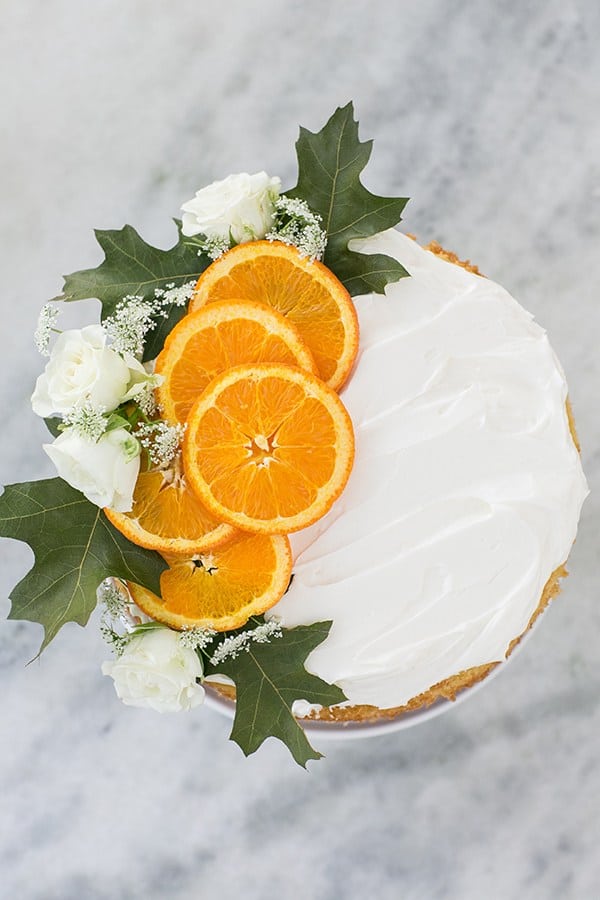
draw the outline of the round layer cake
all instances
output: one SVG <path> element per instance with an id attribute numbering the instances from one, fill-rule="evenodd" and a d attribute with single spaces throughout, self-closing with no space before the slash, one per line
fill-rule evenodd
<path id="1" fill-rule="evenodd" d="M 399 232 L 389 231 L 355 244 L 364 253 L 385 253 L 399 260 L 412 276 L 387 287 L 386 294 L 355 297 L 360 324 L 360 350 L 355 369 L 341 396 L 353 420 L 356 436 L 356 462 L 345 492 L 326 516 L 315 525 L 291 537 L 295 559 L 293 582 L 284 598 L 269 612 L 288 627 L 325 620 L 333 621 L 329 637 L 307 658 L 306 669 L 341 687 L 348 699 L 342 706 L 321 710 L 296 703 L 296 713 L 322 719 L 361 720 L 395 715 L 449 696 L 486 676 L 508 653 L 558 588 L 587 490 L 568 409 L 565 376 L 543 330 L 503 288 L 442 252 L 431 252 Z"/>

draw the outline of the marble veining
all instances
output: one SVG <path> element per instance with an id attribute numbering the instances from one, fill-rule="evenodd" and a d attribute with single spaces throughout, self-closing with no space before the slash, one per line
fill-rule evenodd
<path id="1" fill-rule="evenodd" d="M 6 900 L 192 900 L 196 898 L 440 900 L 596 900 L 600 883 L 600 805 L 597 533 L 599 520 L 600 422 L 597 411 L 600 259 L 600 58 L 600 8 L 587 0 L 547 0 L 545 4 L 423 1 L 418 4 L 258 0 L 254 4 L 101 0 L 97 3 L 23 1 L 5 5 L 0 39 L 5 135 L 0 147 L 3 344 L 0 384 L 4 434 L 0 447 L 1 483 L 51 475 L 51 466 L 40 449 L 44 428 L 28 411 L 28 398 L 41 363 L 30 340 L 40 305 L 60 290 L 60 274 L 99 262 L 90 229 L 134 224 L 148 240 L 167 246 L 174 233 L 169 219 L 200 185 L 233 171 L 266 169 L 291 184 L 295 171 L 293 145 L 299 123 L 316 130 L 335 106 L 354 98 L 365 138 L 377 139 L 366 182 L 373 191 L 410 195 L 404 226 L 424 240 L 436 238 L 508 288 L 546 329 L 567 373 L 590 489 L 563 594 L 507 670 L 457 709 L 416 728 L 371 740 L 322 746 L 328 756 L 305 774 L 275 742 L 247 760 L 227 738 L 229 722 L 208 709 L 169 718 L 122 707 L 98 669 L 107 654 L 94 619 L 87 630 L 67 626 L 39 661 L 27 666 L 41 640 L 36 625 L 0 622 L 0 788 L 0 899 Z M 2 541 L 0 611 L 7 613 L 9 590 L 32 561 L 26 546 Z M 67 310 L 67 326 L 87 319 L 94 304 Z"/>

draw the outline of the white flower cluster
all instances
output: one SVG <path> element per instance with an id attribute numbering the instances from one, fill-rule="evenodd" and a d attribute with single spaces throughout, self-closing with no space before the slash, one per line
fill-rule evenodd
<path id="1" fill-rule="evenodd" d="M 59 312 L 58 307 L 51 303 L 47 303 L 42 308 L 40 312 L 36 329 L 34 335 L 34 340 L 37 348 L 40 353 L 45 356 L 49 356 L 49 343 L 51 334 L 54 329 Z"/>
<path id="2" fill-rule="evenodd" d="M 128 295 L 116 305 L 114 314 L 104 320 L 104 326 L 112 342 L 113 349 L 119 353 L 127 353 L 140 358 L 143 353 L 146 334 L 155 326 L 153 318 L 155 312 L 153 303 L 145 300 L 142 296 L 134 295 Z"/>
<path id="3" fill-rule="evenodd" d="M 97 591 L 98 600 L 103 604 L 103 609 L 100 624 L 100 632 L 103 638 L 111 647 L 116 656 L 120 657 L 126 649 L 134 627 L 141 623 L 141 619 L 135 617 L 131 612 L 132 598 L 123 582 L 114 578 L 107 578 L 102 582 Z M 127 630 L 117 631 L 115 625 L 117 621 Z"/>
<path id="4" fill-rule="evenodd" d="M 185 425 L 170 426 L 165 422 L 161 421 L 138 425 L 136 434 L 143 448 L 147 450 L 151 463 L 160 468 L 167 468 L 179 451 L 181 442 L 185 431 Z"/>
<path id="5" fill-rule="evenodd" d="M 63 425 L 71 427 L 78 436 L 97 443 L 107 429 L 108 420 L 105 414 L 106 410 L 103 406 L 95 407 L 87 397 L 82 404 L 74 407 L 63 415 Z"/>
<path id="6" fill-rule="evenodd" d="M 275 618 L 249 630 L 243 631 L 225 638 L 222 643 L 218 646 L 210 660 L 211 664 L 216 666 L 228 658 L 235 659 L 241 652 L 248 651 L 253 643 L 267 643 L 274 638 L 282 637 L 282 626 Z"/>
<path id="7" fill-rule="evenodd" d="M 179 638 L 181 645 L 199 651 L 204 650 L 212 641 L 217 633 L 214 629 L 195 627 L 183 630 L 179 634 Z"/>
<path id="8" fill-rule="evenodd" d="M 273 225 L 274 208 L 281 189 L 281 180 L 277 177 L 271 177 L 263 171 L 254 174 L 243 173 L 231 175 L 223 180 L 214 182 L 196 193 L 193 199 L 183 204 L 182 231 L 185 236 L 201 236 L 198 246 L 214 258 L 227 250 L 231 245 L 264 238 Z"/>
<path id="9" fill-rule="evenodd" d="M 125 616 L 127 608 L 131 601 L 131 598 L 122 583 L 113 578 L 107 578 L 101 584 L 98 589 L 98 598 L 104 605 L 106 614 L 112 619 L 118 619 Z"/>
<path id="10" fill-rule="evenodd" d="M 182 307 L 188 303 L 194 292 L 196 281 L 192 280 L 177 286 L 173 283 L 166 284 L 165 289 L 157 288 L 154 291 L 157 304 L 160 304 L 160 311 L 162 311 L 163 315 L 167 316 L 169 312 L 165 312 L 166 308 L 171 306 Z"/>
<path id="11" fill-rule="evenodd" d="M 212 237 L 203 239 L 198 242 L 198 255 L 205 254 L 214 261 L 218 259 L 231 248 L 232 244 L 230 237 Z"/>
<path id="12" fill-rule="evenodd" d="M 158 406 L 154 390 L 155 386 L 160 383 L 159 378 L 162 380 L 161 376 L 154 376 L 154 380 L 149 380 L 142 385 L 140 390 L 135 394 L 135 401 L 143 414 L 149 419 L 154 418 L 158 413 Z"/>
<path id="13" fill-rule="evenodd" d="M 326 233 L 321 227 L 322 220 L 320 216 L 312 212 L 307 203 L 303 200 L 282 196 L 275 202 L 273 227 L 266 235 L 266 239 L 272 241 L 276 240 L 296 247 L 301 255 L 308 258 L 312 261 L 321 259 L 326 249 L 327 239 Z"/>
<path id="14" fill-rule="evenodd" d="M 156 288 L 153 298 L 147 299 L 138 295 L 127 295 L 118 303 L 112 316 L 105 318 L 104 326 L 112 342 L 113 349 L 122 354 L 130 354 L 138 358 L 142 357 L 147 334 L 156 327 L 158 317 L 168 317 L 169 309 L 173 306 L 181 307 L 186 305 L 194 292 L 195 280 L 177 286 L 174 282 L 167 283 L 164 288 Z"/>
<path id="15" fill-rule="evenodd" d="M 124 402 L 143 394 L 157 383 L 157 376 L 149 375 L 140 362 L 129 354 L 121 354 L 108 344 L 108 334 L 100 324 L 62 332 L 54 345 L 44 372 L 38 377 L 31 401 L 34 412 L 44 418 L 54 415 L 62 417 L 62 433 L 50 444 L 44 444 L 43 448 L 54 463 L 60 476 L 83 494 L 94 504 L 124 512 L 132 509 L 133 492 L 139 471 L 140 444 L 127 428 L 117 420 L 118 427 L 109 427 L 111 414 Z"/>

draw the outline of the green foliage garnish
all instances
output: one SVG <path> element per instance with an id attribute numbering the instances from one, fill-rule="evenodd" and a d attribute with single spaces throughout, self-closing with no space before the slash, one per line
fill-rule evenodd
<path id="1" fill-rule="evenodd" d="M 351 239 L 368 237 L 396 225 L 400 220 L 407 198 L 387 198 L 372 194 L 361 183 L 360 174 L 368 162 L 372 148 L 372 141 L 360 142 L 358 136 L 358 124 L 354 119 L 353 103 L 349 103 L 344 108 L 338 108 L 319 133 L 313 133 L 302 127 L 296 145 L 299 172 L 297 186 L 286 195 L 305 200 L 313 212 L 320 214 L 322 227 L 327 233 L 327 246 L 323 261 L 344 284 L 351 295 L 371 292 L 382 293 L 386 285 L 408 275 L 403 266 L 392 258 L 382 254 L 361 254 L 348 249 L 348 243 Z"/>
<path id="2" fill-rule="evenodd" d="M 230 677 L 236 683 L 236 711 L 231 737 L 240 747 L 246 756 L 256 751 L 267 737 L 276 737 L 286 745 L 297 763 L 305 768 L 309 759 L 319 759 L 322 755 L 311 747 L 304 731 L 292 715 L 292 705 L 295 700 L 303 699 L 311 703 L 327 706 L 343 702 L 346 698 L 341 689 L 306 671 L 304 664 L 310 652 L 328 636 L 332 622 L 320 622 L 283 630 L 280 637 L 267 643 L 253 643 L 234 658 L 229 657 L 213 667 L 208 666 L 206 674 L 217 671 Z"/>
<path id="3" fill-rule="evenodd" d="M 8 485 L 0 498 L 0 536 L 12 538 L 28 543 L 36 556 L 33 567 L 11 592 L 12 605 L 9 618 L 37 622 L 44 626 L 45 634 L 39 653 L 43 650 L 66 622 L 73 621 L 84 627 L 96 605 L 96 589 L 105 578 L 112 576 L 133 581 L 160 595 L 160 574 L 167 566 L 159 554 L 139 547 L 126 539 L 108 521 L 102 511 L 59 477 L 39 481 Z"/>
<path id="4" fill-rule="evenodd" d="M 156 290 L 163 291 L 170 286 L 178 287 L 198 277 L 208 266 L 210 259 L 204 255 L 199 255 L 197 245 L 184 238 L 180 230 L 180 223 L 176 220 L 178 231 L 178 242 L 168 250 L 161 250 L 150 245 L 143 240 L 132 226 L 126 225 L 121 230 L 95 230 L 95 236 L 105 255 L 104 261 L 96 268 L 79 271 L 65 276 L 63 292 L 55 300 L 74 301 L 96 297 L 102 303 L 102 321 L 114 314 L 118 304 L 126 297 L 131 296 L 154 300 Z M 174 304 L 157 316 L 155 329 L 151 332 L 145 348 L 144 359 L 152 359 L 159 353 L 168 334 L 186 312 L 185 308 Z"/>

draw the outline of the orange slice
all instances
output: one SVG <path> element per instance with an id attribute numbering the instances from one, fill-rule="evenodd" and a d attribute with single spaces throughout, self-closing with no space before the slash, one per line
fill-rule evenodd
<path id="1" fill-rule="evenodd" d="M 152 618 L 176 629 L 199 627 L 223 631 L 239 628 L 253 615 L 259 615 L 277 603 L 287 589 L 291 576 L 292 558 L 289 540 L 284 536 L 250 535 L 239 535 L 222 547 L 203 555 L 197 555 L 192 558 L 167 558 L 170 568 L 162 573 L 160 582 L 162 599 L 137 584 L 128 584 L 136 605 Z"/>
<path id="2" fill-rule="evenodd" d="M 354 443 L 351 419 L 337 394 L 316 377 L 298 369 L 281 365 L 263 364 L 237 367 L 216 378 L 193 407 L 189 417 L 183 444 L 184 467 L 190 486 L 215 517 L 245 530 L 273 534 L 282 534 L 306 527 L 326 513 L 345 486 L 353 463 Z"/>
<path id="3" fill-rule="evenodd" d="M 194 402 L 215 376 L 239 364 L 271 362 L 298 366 L 316 374 L 316 367 L 311 354 L 294 325 L 283 316 L 265 305 L 245 300 L 232 300 L 225 302 L 213 303 L 184 317 L 170 333 L 156 362 L 156 371 L 165 378 L 157 393 L 163 417 L 172 423 L 184 423 Z"/>
<path id="4" fill-rule="evenodd" d="M 279 242 L 257 241 L 240 244 L 226 253 L 207 268 L 198 281 L 190 305 L 190 311 L 215 301 L 243 298 L 268 304 L 285 316 L 294 324 L 313 355 L 320 377 L 335 390 L 339 390 L 349 375 L 358 350 L 358 321 L 354 305 L 348 292 L 337 278 L 321 263 L 302 257 L 296 249 Z"/>
<path id="5" fill-rule="evenodd" d="M 136 485 L 132 512 L 122 513 L 106 508 L 104 512 L 111 523 L 126 537 L 137 545 L 164 553 L 188 556 L 208 550 L 230 539 L 236 533 L 232 527 L 216 519 L 201 503 L 187 485 L 182 473 L 175 468 L 164 471 L 140 472 Z"/>

